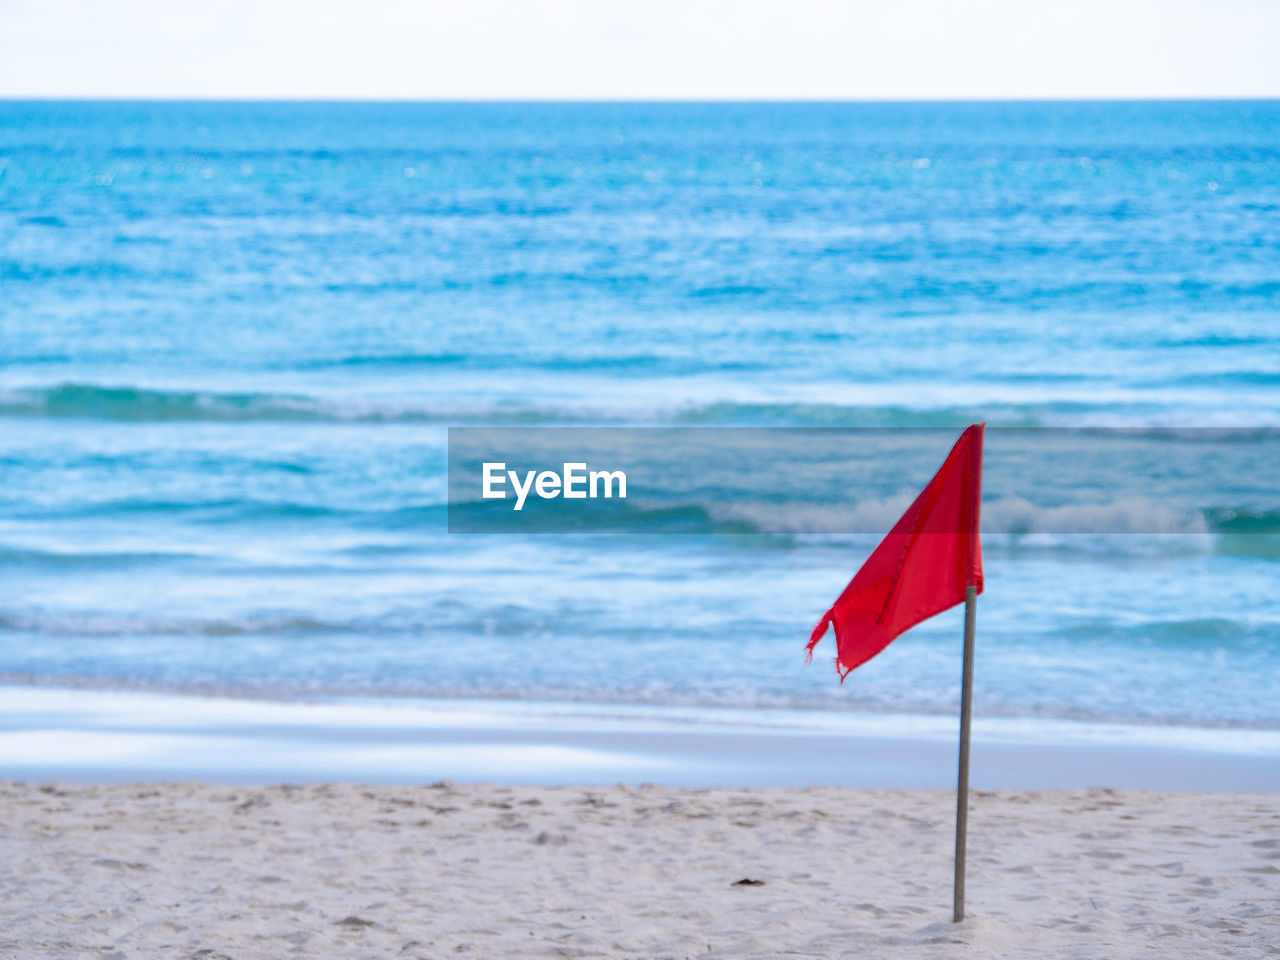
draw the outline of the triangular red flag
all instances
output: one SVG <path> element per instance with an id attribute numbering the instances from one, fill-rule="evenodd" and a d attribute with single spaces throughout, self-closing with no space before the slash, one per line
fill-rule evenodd
<path id="1" fill-rule="evenodd" d="M 973 585 L 980 594 L 984 588 L 979 530 L 983 436 L 985 424 L 974 424 L 962 433 L 939 470 L 869 557 L 813 631 L 807 646 L 806 663 L 829 626 L 834 624 L 838 652 L 836 666 L 842 683 L 847 674 L 876 655 L 899 635 L 919 623 L 965 600 L 966 588 Z"/>

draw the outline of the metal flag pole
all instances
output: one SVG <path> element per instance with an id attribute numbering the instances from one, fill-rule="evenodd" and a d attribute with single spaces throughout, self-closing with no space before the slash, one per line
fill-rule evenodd
<path id="1" fill-rule="evenodd" d="M 977 589 L 973 584 L 966 587 L 963 661 L 956 822 L 953 922 L 961 922 L 965 915 L 965 872 L 967 829 L 970 745 L 970 731 Z"/>

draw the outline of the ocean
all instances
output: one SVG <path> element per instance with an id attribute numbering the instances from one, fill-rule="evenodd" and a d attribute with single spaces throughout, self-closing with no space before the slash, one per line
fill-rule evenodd
<path id="1" fill-rule="evenodd" d="M 1280 102 L 779 104 L 454 104 L 1 102 L 0 123 L 0 683 L 297 699 L 341 697 L 550 702 L 616 709 L 858 712 L 903 719 L 954 714 L 960 685 L 960 610 L 917 627 L 840 685 L 829 663 L 832 640 L 804 667 L 807 633 L 876 542 L 869 529 L 844 537 L 750 526 L 719 530 L 487 535 L 448 532 L 446 457 L 450 426 L 928 428 L 1128 429 L 1157 446 L 1182 428 L 1229 429 L 1263 495 L 1280 420 Z M 1191 524 L 1167 529 L 1146 513 L 1160 504 L 1094 492 L 1127 533 L 992 526 L 984 542 L 987 589 L 979 604 L 976 715 L 1163 726 L 1199 741 L 1278 731 L 1280 511 L 1212 483 L 1191 491 Z M 871 494 L 851 478 L 842 491 L 853 505 Z"/>

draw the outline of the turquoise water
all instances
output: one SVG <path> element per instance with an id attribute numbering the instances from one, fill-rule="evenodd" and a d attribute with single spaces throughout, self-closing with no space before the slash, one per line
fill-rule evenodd
<path id="1" fill-rule="evenodd" d="M 451 425 L 961 426 L 974 420 L 1028 427 L 1280 426 L 1280 104 L 618 105 L 64 104 L 7 102 L 0 117 L 0 679 L 295 696 L 328 693 L 949 713 L 957 700 L 959 612 L 923 624 L 839 687 L 828 666 L 802 667 L 806 634 L 875 540 L 795 535 L 479 537 L 444 532 L 446 428 Z M 1197 524 L 1168 535 L 1090 536 L 1014 536 L 991 515 L 976 692 L 978 713 L 1280 728 L 1273 689 L 1280 661 L 1276 518 L 1250 501 L 1205 488 Z"/>

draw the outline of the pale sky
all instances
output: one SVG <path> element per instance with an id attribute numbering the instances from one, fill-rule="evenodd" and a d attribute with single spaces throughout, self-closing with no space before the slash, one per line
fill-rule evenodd
<path id="1" fill-rule="evenodd" d="M 882 0 L 872 3 L 807 0 L 332 0 L 0 0 L 0 97 L 511 99 L 877 99 L 1167 97 L 1280 97 L 1280 0 Z"/>

